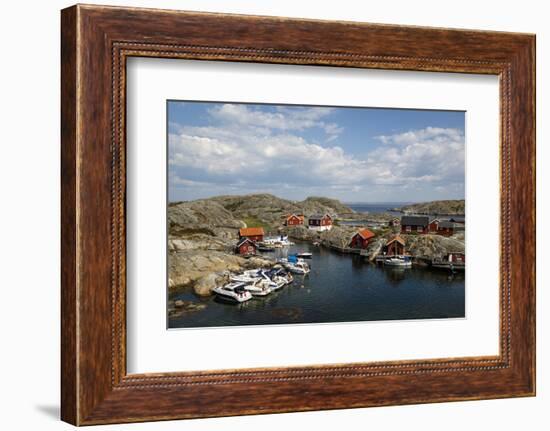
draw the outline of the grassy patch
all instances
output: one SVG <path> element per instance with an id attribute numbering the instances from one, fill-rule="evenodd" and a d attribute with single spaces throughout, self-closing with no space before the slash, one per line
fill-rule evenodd
<path id="1" fill-rule="evenodd" d="M 246 223 L 247 227 L 260 227 L 264 228 L 264 231 L 268 231 L 272 229 L 270 225 L 255 217 L 246 217 L 242 220 Z"/>

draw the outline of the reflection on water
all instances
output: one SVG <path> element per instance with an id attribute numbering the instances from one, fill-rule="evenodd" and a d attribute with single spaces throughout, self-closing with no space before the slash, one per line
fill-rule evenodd
<path id="1" fill-rule="evenodd" d="M 405 269 L 381 267 L 366 263 L 361 256 L 340 254 L 308 243 L 299 243 L 289 249 L 279 249 L 274 253 L 265 253 L 271 257 L 281 257 L 290 253 L 308 251 L 313 253 L 313 259 L 309 261 L 312 271 L 306 276 L 295 275 L 293 283 L 265 297 L 256 298 L 241 304 L 226 303 L 215 297 L 199 298 L 190 290 L 175 294 L 169 299 L 181 299 L 204 303 L 208 306 L 203 310 L 182 315 L 169 320 L 170 328 L 272 324 L 337 322 L 465 317 L 465 290 L 463 274 L 451 275 L 445 271 L 416 268 Z"/>

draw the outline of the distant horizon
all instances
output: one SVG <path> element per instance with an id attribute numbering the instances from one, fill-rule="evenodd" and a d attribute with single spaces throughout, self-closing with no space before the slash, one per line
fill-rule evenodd
<path id="1" fill-rule="evenodd" d="M 424 201 L 379 201 L 344 201 L 334 197 L 315 195 L 307 196 L 302 199 L 291 199 L 283 197 L 274 193 L 266 192 L 260 192 L 256 193 L 242 193 L 213 195 L 206 197 L 201 197 L 194 199 L 189 199 L 169 200 L 168 203 L 186 202 L 217 198 L 227 196 L 248 196 L 266 194 L 272 195 L 277 198 L 295 202 L 301 202 L 310 198 L 323 198 L 337 200 L 341 203 L 347 205 L 386 205 L 391 204 L 408 205 L 419 204 L 437 201 L 454 200 L 465 200 L 465 198 L 449 199 L 444 198 Z"/>
<path id="2" fill-rule="evenodd" d="M 187 201 L 223 195 L 270 193 L 292 201 L 302 201 L 308 196 L 324 196 L 350 203 L 417 203 L 438 200 L 465 199 L 465 112 L 384 108 L 370 108 L 172 101 L 167 101 L 168 126 L 168 188 L 169 202 Z"/>

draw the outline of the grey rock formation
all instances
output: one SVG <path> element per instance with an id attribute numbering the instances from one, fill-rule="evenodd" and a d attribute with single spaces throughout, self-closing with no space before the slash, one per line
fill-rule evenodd
<path id="1" fill-rule="evenodd" d="M 424 214 L 431 215 L 435 214 L 440 215 L 461 215 L 465 214 L 465 200 L 441 200 L 437 201 L 434 201 L 409 205 L 395 209 L 396 211 L 400 211 L 405 214 Z"/>

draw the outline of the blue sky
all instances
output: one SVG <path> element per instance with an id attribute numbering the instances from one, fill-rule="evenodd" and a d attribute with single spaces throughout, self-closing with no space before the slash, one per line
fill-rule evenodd
<path id="1" fill-rule="evenodd" d="M 309 196 L 327 196 L 347 202 L 390 202 L 464 198 L 465 165 L 464 112 L 365 108 L 324 107 L 168 101 L 168 181 L 170 201 L 199 199 L 224 194 L 271 193 L 287 199 L 301 200 Z"/>

